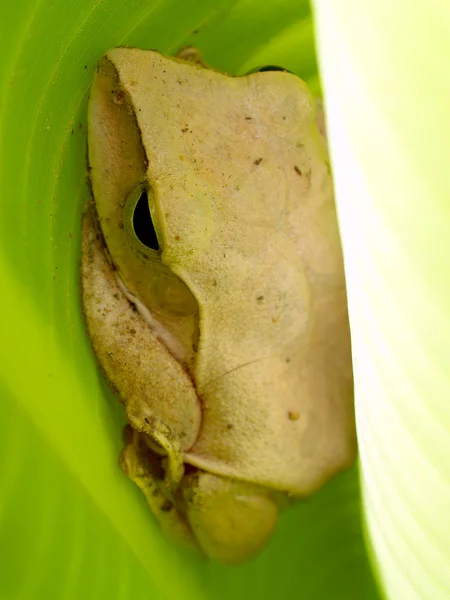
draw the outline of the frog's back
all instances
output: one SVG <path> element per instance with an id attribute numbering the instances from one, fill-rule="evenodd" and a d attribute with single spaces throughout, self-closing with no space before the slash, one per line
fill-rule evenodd
<path id="1" fill-rule="evenodd" d="M 257 73 L 239 79 L 179 62 L 176 68 L 166 69 L 169 59 L 156 53 L 147 53 L 148 77 L 141 82 L 130 53 L 140 50 L 115 49 L 114 60 L 120 61 L 121 84 L 143 111 L 136 114 L 147 155 L 149 181 L 153 188 L 164 235 L 162 260 L 186 283 L 199 304 L 199 342 L 191 374 L 202 405 L 202 418 L 198 440 L 184 452 L 186 461 L 206 470 L 300 494 L 307 494 L 354 460 L 355 448 L 351 354 L 343 264 L 326 143 L 316 124 L 316 105 L 303 81 L 285 72 Z"/>

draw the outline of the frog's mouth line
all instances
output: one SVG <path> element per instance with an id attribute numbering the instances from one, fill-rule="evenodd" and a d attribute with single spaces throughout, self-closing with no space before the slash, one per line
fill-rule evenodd
<path id="1" fill-rule="evenodd" d="M 184 351 L 178 340 L 169 332 L 162 325 L 153 315 L 146 305 L 130 292 L 116 271 L 115 274 L 119 287 L 129 302 L 133 304 L 138 312 L 147 323 L 154 333 L 167 348 L 178 362 L 184 365 Z"/>
<path id="2" fill-rule="evenodd" d="M 145 304 L 129 291 L 117 272 L 115 270 L 114 275 L 120 289 L 129 302 L 135 307 L 137 311 L 149 326 L 154 334 L 167 349 L 172 356 L 182 365 L 190 379 L 197 396 L 198 401 L 203 411 L 204 403 L 203 399 L 198 389 L 197 384 L 193 376 L 190 372 L 186 362 L 184 349 L 176 337 L 166 330 L 162 324 L 154 317 L 152 313 Z M 199 438 L 203 423 L 201 418 L 199 427 L 198 436 Z M 105 242 L 105 250 L 109 256 L 109 253 Z M 187 453 L 192 447 L 184 449 Z M 195 440 L 192 445 L 195 445 Z"/>

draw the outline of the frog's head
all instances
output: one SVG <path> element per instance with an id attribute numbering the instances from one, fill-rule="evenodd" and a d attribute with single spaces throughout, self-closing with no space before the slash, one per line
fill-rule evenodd
<path id="1" fill-rule="evenodd" d="M 159 480 L 159 491 L 208 554 L 226 562 L 246 558 L 262 545 L 275 524 L 282 496 L 306 496 L 353 461 L 355 448 L 350 341 L 343 264 L 325 141 L 316 123 L 321 117 L 305 83 L 287 72 L 257 72 L 237 79 L 152 52 L 116 48 L 101 59 L 92 88 L 89 112 L 89 166 L 97 214 L 108 257 L 103 253 L 103 240 L 95 234 L 92 213 L 85 223 L 83 274 L 85 314 L 93 344 L 104 371 L 118 391 L 134 431 L 126 447 L 123 462 L 128 473 L 146 491 Z"/>

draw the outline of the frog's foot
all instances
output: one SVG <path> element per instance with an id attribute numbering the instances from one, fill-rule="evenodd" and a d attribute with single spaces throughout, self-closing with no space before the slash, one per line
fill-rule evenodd
<path id="1" fill-rule="evenodd" d="M 124 473 L 142 490 L 153 513 L 160 524 L 162 532 L 175 541 L 198 551 L 200 549 L 188 524 L 178 511 L 173 498 L 169 495 L 164 478 L 164 469 L 162 465 L 162 459 L 150 450 L 143 435 L 127 426 L 124 431 L 124 440 L 125 444 L 120 457 L 120 465 Z"/>
<path id="2" fill-rule="evenodd" d="M 141 437 L 146 441 L 148 447 L 153 453 L 164 457 L 165 484 L 170 490 L 172 494 L 175 494 L 184 475 L 184 462 L 180 443 L 173 434 L 171 430 L 162 420 L 155 417 L 149 412 L 146 415 L 140 408 L 138 412 L 133 408 L 127 407 L 127 415 L 128 421 L 134 430 L 143 434 Z"/>
<path id="3" fill-rule="evenodd" d="M 233 480 L 198 470 L 186 476 L 183 481 L 181 491 L 184 502 L 184 507 L 191 529 L 204 552 L 210 557 L 224 564 L 237 564 L 249 559 L 265 546 L 276 525 L 278 517 L 278 505 L 275 498 L 270 496 L 261 486 Z"/>

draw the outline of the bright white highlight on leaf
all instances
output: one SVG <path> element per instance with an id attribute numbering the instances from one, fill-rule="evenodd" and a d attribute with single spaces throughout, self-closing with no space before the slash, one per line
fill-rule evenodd
<path id="1" fill-rule="evenodd" d="M 354 359 L 357 417 L 365 511 L 371 544 L 381 582 L 389 599 L 442 599 L 450 597 L 450 379 L 448 343 L 450 336 L 450 203 L 450 169 L 447 161 L 450 154 L 450 87 L 442 76 L 448 65 L 450 42 L 443 28 L 450 18 L 450 5 L 445 3 L 370 1 L 363 2 L 319 0 L 315 2 L 321 70 L 346 265 Z"/>

